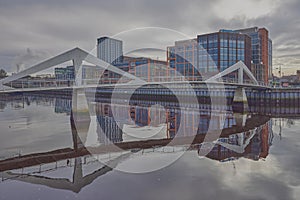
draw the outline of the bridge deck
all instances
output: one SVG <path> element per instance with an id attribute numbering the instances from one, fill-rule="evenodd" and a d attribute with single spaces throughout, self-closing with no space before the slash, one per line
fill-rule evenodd
<path id="1" fill-rule="evenodd" d="M 213 82 L 197 81 L 192 81 L 190 82 L 155 82 L 143 83 L 139 83 L 125 84 L 127 83 L 121 84 L 107 84 L 91 85 L 73 86 L 69 86 L 49 87 L 25 88 L 7 89 L 9 88 L 3 89 L 5 88 L 0 89 L 0 94 L 3 93 L 25 92 L 44 91 L 71 89 L 75 89 L 94 88 L 99 87 L 103 88 L 108 87 L 116 87 L 114 86 L 122 87 L 126 88 L 126 87 L 130 88 L 137 85 L 147 85 L 151 86 L 160 85 L 171 85 L 175 87 L 179 87 L 182 85 L 189 85 L 193 87 L 197 87 L 197 85 L 201 85 L 218 86 L 222 87 L 223 86 L 242 87 L 249 88 L 270 89 L 272 88 L 268 86 L 259 85 L 247 84 L 248 83 L 243 84 L 233 83 Z"/>

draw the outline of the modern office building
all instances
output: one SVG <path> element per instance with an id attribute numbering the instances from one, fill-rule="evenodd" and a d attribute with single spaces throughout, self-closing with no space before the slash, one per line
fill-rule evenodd
<path id="1" fill-rule="evenodd" d="M 124 71 L 132 74 L 147 81 L 165 81 L 167 74 L 167 62 L 144 57 L 131 57 L 123 55 L 123 41 L 112 38 L 106 37 L 101 37 L 97 39 L 97 57 L 107 62 Z M 120 80 L 126 82 L 125 78 L 122 75 L 106 70 L 101 75 L 99 83 L 106 84 L 120 82 Z"/>
<path id="2" fill-rule="evenodd" d="M 165 81 L 167 77 L 167 62 L 143 57 L 132 57 L 124 56 L 123 58 L 123 62 L 114 64 L 114 65 L 125 72 L 127 72 L 148 82 L 152 82 Z M 106 69 L 103 75 L 100 80 L 100 83 L 106 84 L 119 82 L 126 82 L 130 81 L 121 75 L 107 70 Z"/>
<path id="3" fill-rule="evenodd" d="M 123 41 L 108 37 L 101 37 L 97 39 L 97 57 L 111 64 L 121 63 L 123 60 Z"/>
<path id="4" fill-rule="evenodd" d="M 101 77 L 104 73 L 104 71 L 101 67 L 93 65 L 82 65 L 82 82 L 84 85 L 89 84 L 98 84 Z"/>
<path id="5" fill-rule="evenodd" d="M 244 34 L 235 33 L 230 31 L 224 30 L 218 31 L 220 32 L 203 35 L 198 35 L 197 40 L 198 38 L 198 53 L 199 57 L 198 60 L 199 68 L 201 72 L 220 72 L 240 61 L 243 61 L 250 70 L 251 62 L 251 42 L 250 37 Z"/>
<path id="6" fill-rule="evenodd" d="M 201 76 L 198 70 L 198 57 L 198 47 L 197 38 L 193 39 L 180 41 L 175 41 L 175 46 L 169 47 L 168 46 L 167 50 L 168 75 L 171 77 L 183 76 L 188 80 L 198 80 Z"/>
<path id="7" fill-rule="evenodd" d="M 201 80 L 202 75 L 213 75 L 222 71 L 231 66 L 239 61 L 243 61 L 247 67 L 251 68 L 251 39 L 248 35 L 226 30 L 220 30 L 219 32 L 201 35 L 199 35 L 194 39 L 175 42 L 175 46 L 169 47 L 167 49 L 167 61 L 170 69 L 178 72 L 189 80 Z M 175 72 L 171 72 L 170 75 L 175 74 Z"/>
<path id="8" fill-rule="evenodd" d="M 258 81 L 262 81 L 266 83 L 269 83 L 272 79 L 272 41 L 269 37 L 269 31 L 265 28 L 252 27 L 252 28 L 243 29 L 235 30 L 235 32 L 249 35 L 251 37 L 252 51 L 252 63 L 251 70 L 254 75 L 257 79 Z"/>
<path id="9" fill-rule="evenodd" d="M 140 57 L 134 58 L 136 57 L 126 57 L 123 59 L 127 62 L 124 64 L 128 66 L 128 72 L 133 75 L 142 79 L 148 82 L 157 82 L 164 81 L 166 80 L 167 72 L 167 64 L 165 61 L 155 60 L 150 58 Z"/>
<path id="10" fill-rule="evenodd" d="M 75 80 L 75 70 L 74 66 L 68 66 L 64 68 L 55 68 L 55 79 L 58 80 Z"/>
<path id="11" fill-rule="evenodd" d="M 98 84 L 100 77 L 103 75 L 104 71 L 103 69 L 97 66 L 93 65 L 82 65 L 81 72 L 82 72 L 81 75 L 82 84 Z M 60 67 L 61 68 L 55 68 L 55 79 L 59 81 L 74 81 L 75 79 L 75 68 L 72 66 L 68 66 L 64 68 Z"/>

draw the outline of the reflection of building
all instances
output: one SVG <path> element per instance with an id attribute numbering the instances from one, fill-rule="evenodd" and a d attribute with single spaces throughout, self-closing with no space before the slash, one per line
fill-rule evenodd
<path id="1" fill-rule="evenodd" d="M 6 106 L 6 102 L 4 101 L 0 101 L 0 111 L 3 111 L 4 110 Z"/>
<path id="2" fill-rule="evenodd" d="M 70 99 L 56 98 L 55 101 L 55 113 L 65 113 L 70 114 L 72 109 L 72 100 Z"/>
<path id="3" fill-rule="evenodd" d="M 199 116 L 197 116 L 197 112 L 182 109 L 170 108 L 165 109 L 153 106 L 147 105 L 142 106 L 132 105 L 130 107 L 119 105 L 113 105 L 106 103 L 97 103 L 96 107 L 96 111 L 98 119 L 101 122 L 101 126 L 113 128 L 111 135 L 107 137 L 112 139 L 119 138 L 118 134 L 120 134 L 124 124 L 131 125 L 135 125 L 136 128 L 148 126 L 154 128 L 166 124 L 165 138 L 174 138 L 176 135 L 182 137 L 191 136 L 195 136 L 195 134 L 205 134 L 209 131 L 216 131 L 221 130 L 224 128 L 231 128 L 237 124 L 233 115 L 227 115 L 223 120 L 222 115 L 208 111 L 202 110 Z M 114 116 L 111 109 L 115 109 Z M 131 119 L 135 123 L 131 124 Z M 109 132 L 109 130 L 104 129 L 105 131 Z M 118 124 L 114 121 L 117 120 Z"/>
<path id="4" fill-rule="evenodd" d="M 120 40 L 115 39 L 113 38 L 105 37 L 101 37 L 97 39 L 97 57 L 102 60 L 103 60 L 108 63 L 112 64 L 121 63 L 123 59 L 123 42 Z"/>
<path id="5" fill-rule="evenodd" d="M 99 142 L 104 144 L 108 144 L 121 142 L 123 141 L 122 134 L 122 127 L 117 123 L 112 115 L 111 108 L 109 104 L 98 104 L 96 108 L 97 117 L 97 121 L 99 124 L 97 127 L 97 131 Z"/>
<path id="6" fill-rule="evenodd" d="M 273 134 L 271 127 L 271 120 L 265 124 L 255 129 L 249 131 L 236 134 L 229 135 L 228 137 L 223 137 L 219 138 L 217 143 L 212 150 L 208 153 L 206 157 L 224 162 L 229 160 L 236 159 L 240 157 L 244 157 L 249 159 L 256 160 L 267 157 L 269 152 L 269 148 L 272 144 Z"/>
<path id="7" fill-rule="evenodd" d="M 2 181 L 11 180 L 23 182 L 25 183 L 36 184 L 56 189 L 67 190 L 78 193 L 84 188 L 98 178 L 104 175 L 114 169 L 118 164 L 121 161 L 129 155 L 122 155 L 117 157 L 110 160 L 107 165 L 102 164 L 92 156 L 78 157 L 71 159 L 64 160 L 59 162 L 54 162 L 53 157 L 45 155 L 43 160 L 46 160 L 53 163 L 41 164 L 38 166 L 23 168 L 21 173 L 16 171 L 10 171 L 2 172 L 1 175 Z M 60 177 L 66 173 L 64 172 L 69 171 L 73 171 L 71 180 L 67 177 Z M 56 172 L 58 177 L 52 177 L 48 175 L 49 171 Z M 33 171 L 30 173 L 26 172 L 26 170 Z M 40 175 L 35 175 L 38 173 Z"/>
<path id="8" fill-rule="evenodd" d="M 165 116 L 166 114 L 164 109 L 161 109 L 153 107 L 132 106 L 131 106 L 130 109 L 130 116 L 137 126 L 157 126 L 161 124 L 166 123 Z"/>
<path id="9" fill-rule="evenodd" d="M 171 69 L 173 69 L 191 80 L 196 80 L 200 79 L 199 73 L 204 74 L 212 75 L 224 70 L 231 66 L 239 61 L 243 61 L 250 70 L 251 62 L 251 41 L 249 36 L 232 31 L 220 30 L 219 32 L 201 35 L 198 35 L 196 39 L 175 42 L 175 46 L 167 48 L 167 57 L 168 63 Z"/>

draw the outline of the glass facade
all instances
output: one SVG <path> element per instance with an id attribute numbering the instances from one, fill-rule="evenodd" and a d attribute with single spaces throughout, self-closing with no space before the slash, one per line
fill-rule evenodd
<path id="1" fill-rule="evenodd" d="M 272 69 L 273 71 L 273 66 L 272 57 L 273 59 L 272 52 L 273 48 L 272 47 L 272 41 L 270 38 L 268 41 L 268 56 L 269 72 L 269 80 L 272 79 L 273 79 L 273 74 Z"/>
<path id="2" fill-rule="evenodd" d="M 195 78 L 195 74 L 197 74 L 197 72 L 195 69 L 197 65 L 197 40 L 195 39 L 190 39 L 192 40 L 179 41 L 175 42 L 175 46 L 173 47 L 168 47 L 167 50 L 167 57 L 169 65 L 168 74 L 170 77 L 183 76 L 187 79 L 190 80 L 194 80 Z"/>
<path id="3" fill-rule="evenodd" d="M 233 32 L 224 32 L 220 31 L 215 33 L 210 34 L 200 35 L 196 39 L 176 42 L 174 47 L 168 47 L 167 52 L 167 56 L 170 69 L 178 72 L 186 78 L 190 80 L 197 80 L 201 79 L 201 75 L 206 73 L 211 74 L 215 74 L 224 70 L 233 65 L 239 61 L 243 61 L 250 70 L 251 62 L 251 41 L 250 37 L 246 35 Z"/>
<path id="4" fill-rule="evenodd" d="M 118 63 L 114 65 L 125 72 L 127 72 L 146 81 L 151 82 L 165 81 L 167 76 L 167 63 L 164 61 L 156 60 L 148 58 L 140 57 L 137 58 L 124 56 L 123 58 L 123 62 L 122 63 Z M 106 70 L 105 71 L 100 80 L 100 83 L 104 84 L 122 82 L 126 82 L 130 81 L 130 80 L 119 74 Z"/>
<path id="5" fill-rule="evenodd" d="M 235 30 L 235 32 L 249 35 L 251 39 L 252 57 L 252 69 L 256 69 L 253 73 L 258 80 L 267 83 L 272 79 L 272 41 L 269 37 L 269 34 L 267 29 L 263 28 L 253 27 L 254 28 L 249 28 L 245 29 Z"/>
<path id="6" fill-rule="evenodd" d="M 256 64 L 252 63 L 251 67 L 251 71 L 257 80 L 257 81 L 262 82 L 264 82 L 264 78 L 265 74 L 263 68 L 264 70 L 264 65 L 262 64 Z"/>
<path id="7" fill-rule="evenodd" d="M 258 32 L 253 32 L 255 33 L 249 33 L 250 38 L 251 36 L 252 50 L 252 63 L 255 64 L 261 64 L 262 60 L 261 53 L 261 39 Z"/>
<path id="8" fill-rule="evenodd" d="M 121 63 L 123 60 L 123 42 L 120 40 L 119 40 L 112 38 L 106 37 L 102 37 L 97 39 L 97 57 L 111 64 Z"/>
<path id="9" fill-rule="evenodd" d="M 65 68 L 55 68 L 55 76 L 56 80 L 75 80 L 75 68 L 72 66 L 68 66 Z"/>
<path id="10" fill-rule="evenodd" d="M 233 65 L 239 61 L 243 61 L 250 68 L 249 56 L 250 50 L 249 46 L 250 42 L 248 37 L 246 35 L 227 32 L 220 32 L 207 35 L 198 35 L 199 53 L 199 68 L 201 72 L 219 72 L 224 70 Z"/>

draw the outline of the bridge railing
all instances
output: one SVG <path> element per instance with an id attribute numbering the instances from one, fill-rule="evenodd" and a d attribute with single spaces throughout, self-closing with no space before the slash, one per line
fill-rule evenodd
<path id="1" fill-rule="evenodd" d="M 232 83 L 239 84 L 238 81 L 238 79 L 236 78 L 231 78 L 225 77 L 227 78 L 222 77 L 224 78 L 221 78 L 224 83 Z M 256 84 L 252 81 L 248 79 L 244 79 L 243 82 L 243 84 L 250 85 L 254 85 Z M 258 85 L 261 86 L 269 86 L 269 84 L 266 84 L 266 83 L 262 81 L 258 81 Z"/>
<path id="2" fill-rule="evenodd" d="M 206 81 L 201 78 L 202 77 L 197 77 L 189 76 L 191 77 L 177 76 L 155 76 L 155 77 L 148 78 L 150 77 L 138 77 L 141 79 L 145 81 L 146 82 L 152 83 L 167 82 L 177 82 L 196 81 Z M 104 78 L 97 82 L 101 85 L 102 84 L 117 84 L 115 83 L 121 84 L 131 81 L 128 79 L 108 78 Z M 220 78 L 219 81 L 224 83 L 239 84 L 237 78 L 233 78 L 223 77 L 224 78 Z M 254 82 L 248 79 L 244 79 L 243 82 L 243 84 L 248 85 L 256 85 Z M 259 86 L 268 86 L 268 84 L 267 84 L 262 81 L 258 81 Z M 89 82 L 84 80 L 85 85 L 89 85 L 85 83 Z"/>
<path id="3" fill-rule="evenodd" d="M 5 85 L 2 87 L 0 87 L 0 90 L 5 91 L 5 90 L 22 89 L 37 88 L 49 88 L 68 87 L 72 87 L 75 83 L 75 81 L 73 80 L 29 80 L 27 81 L 24 80 L 20 81 L 15 81 Z"/>
<path id="4" fill-rule="evenodd" d="M 31 89 L 37 88 L 35 89 L 49 88 L 72 87 L 75 85 L 75 80 L 29 80 L 27 81 L 23 80 L 21 81 L 15 81 L 5 85 L 7 87 L 0 87 L 0 91 L 10 90 L 17 89 L 28 89 L 33 88 Z M 200 78 L 194 77 L 172 76 L 174 77 L 168 76 L 158 76 L 150 78 L 147 77 L 138 77 L 147 82 L 151 83 L 153 82 L 157 83 L 162 82 L 175 82 L 198 81 L 204 81 Z M 122 84 L 127 83 L 131 80 L 127 78 L 122 79 L 118 78 L 102 78 L 98 79 L 82 79 L 82 86 L 92 85 L 111 84 L 117 84 L 115 83 Z M 220 81 L 224 83 L 238 84 L 238 80 L 235 78 L 222 77 L 224 78 L 220 78 Z M 250 80 L 244 78 L 243 84 L 248 85 L 256 85 Z M 261 86 L 267 86 L 269 85 L 261 81 L 257 83 Z"/>

